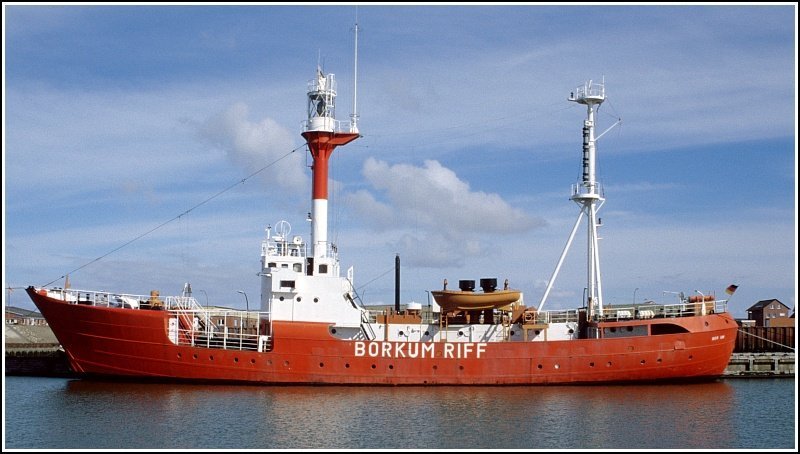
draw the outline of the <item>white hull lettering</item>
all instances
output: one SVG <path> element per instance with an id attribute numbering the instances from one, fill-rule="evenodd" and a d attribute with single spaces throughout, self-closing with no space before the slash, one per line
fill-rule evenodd
<path id="1" fill-rule="evenodd" d="M 414 342 L 370 342 L 356 341 L 354 345 L 354 357 L 410 358 L 432 359 L 437 357 L 447 359 L 480 359 L 485 356 L 487 343 L 445 343 L 441 344 Z M 440 349 L 435 349 L 436 345 L 441 345 Z"/>

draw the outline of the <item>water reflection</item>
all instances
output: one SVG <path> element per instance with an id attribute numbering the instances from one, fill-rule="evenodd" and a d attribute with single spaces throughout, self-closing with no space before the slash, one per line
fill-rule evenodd
<path id="1" fill-rule="evenodd" d="M 73 448 L 282 449 L 349 449 L 368 448 L 423 449 L 463 448 L 484 449 L 645 449 L 792 448 L 790 425 L 794 419 L 793 392 L 788 381 L 724 381 L 698 384 L 565 387 L 320 387 L 280 386 L 270 387 L 134 383 L 9 377 L 6 381 L 15 394 L 30 400 L 12 404 L 7 410 L 7 447 Z M 769 438 L 757 435 L 762 430 Z"/>

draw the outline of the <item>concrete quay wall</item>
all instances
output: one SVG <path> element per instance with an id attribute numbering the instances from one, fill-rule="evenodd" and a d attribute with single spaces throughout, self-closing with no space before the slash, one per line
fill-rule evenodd
<path id="1" fill-rule="evenodd" d="M 762 352 L 760 353 L 733 353 L 730 361 L 723 376 L 724 378 L 745 377 L 773 377 L 777 376 L 794 377 L 795 373 L 795 352 Z"/>

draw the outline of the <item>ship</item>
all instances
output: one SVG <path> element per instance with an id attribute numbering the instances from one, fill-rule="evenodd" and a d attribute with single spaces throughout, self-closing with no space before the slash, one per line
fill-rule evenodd
<path id="1" fill-rule="evenodd" d="M 727 309 L 727 300 L 715 298 L 714 292 L 681 295 L 671 304 L 608 305 L 603 302 L 598 243 L 598 211 L 606 198 L 596 175 L 595 113 L 605 98 L 605 81 L 583 83 L 566 99 L 587 107 L 587 116 L 583 123 L 582 175 L 572 187 L 571 198 L 581 209 L 539 305 L 526 307 L 521 291 L 510 288 L 507 280 L 499 290 L 496 278 L 481 278 L 481 291 L 475 291 L 474 280 L 460 280 L 458 290 L 444 288 L 429 291 L 437 304 L 424 311 L 418 302 L 401 307 L 397 287 L 394 307 L 367 306 L 355 291 L 353 267 L 341 270 L 338 247 L 328 239 L 328 161 L 334 150 L 360 138 L 355 92 L 350 122 L 335 120 L 336 84 L 335 74 L 326 74 L 319 66 L 307 89 L 307 117 L 301 134 L 312 158 L 311 238 L 293 234 L 287 220 L 268 227 L 260 246 L 260 304 L 257 310 L 200 306 L 186 282 L 180 295 L 162 296 L 158 289 L 139 295 L 63 287 L 29 286 L 26 291 L 59 340 L 74 372 L 85 378 L 99 378 L 213 383 L 327 385 L 562 385 L 712 380 L 722 376 L 734 348 L 737 325 Z M 587 286 L 575 309 L 545 310 L 544 305 L 583 217 L 587 219 Z"/>

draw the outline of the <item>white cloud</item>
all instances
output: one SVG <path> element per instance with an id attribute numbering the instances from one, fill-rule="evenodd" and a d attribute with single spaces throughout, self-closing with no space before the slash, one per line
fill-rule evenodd
<path id="1" fill-rule="evenodd" d="M 445 228 L 452 233 L 464 234 L 485 233 L 503 234 L 526 231 L 538 225 L 542 222 L 511 206 L 497 194 L 471 190 L 469 184 L 435 160 L 426 160 L 421 168 L 410 164 L 391 164 L 370 157 L 364 162 L 363 175 L 376 191 L 385 194 L 388 202 L 384 203 L 360 192 L 351 202 L 364 204 L 356 207 L 375 226 L 382 229 L 403 225 L 412 225 L 432 230 Z M 370 216 L 371 210 L 378 210 L 382 217 Z"/>
<path id="2" fill-rule="evenodd" d="M 363 189 L 346 196 L 346 203 L 355 213 L 355 217 L 374 230 L 385 234 L 386 242 L 407 259 L 411 265 L 426 267 L 447 267 L 463 265 L 467 257 L 485 256 L 490 249 L 491 239 L 501 235 L 522 233 L 544 224 L 542 220 L 532 217 L 521 210 L 513 207 L 497 194 L 471 190 L 469 184 L 435 160 L 426 160 L 422 166 L 407 164 L 392 165 L 370 157 L 364 162 L 363 173 L 373 192 Z"/>
<path id="3" fill-rule="evenodd" d="M 246 104 L 240 102 L 234 104 L 224 111 L 208 119 L 200 128 L 200 135 L 223 149 L 237 163 L 249 171 L 256 171 L 280 159 L 289 161 L 269 168 L 260 173 L 260 179 L 268 183 L 270 188 L 281 193 L 295 193 L 305 191 L 309 180 L 303 165 L 303 151 L 296 152 L 286 158 L 285 155 L 295 148 L 292 136 L 286 129 L 270 118 L 266 118 L 257 123 L 249 120 L 249 110 Z"/>

